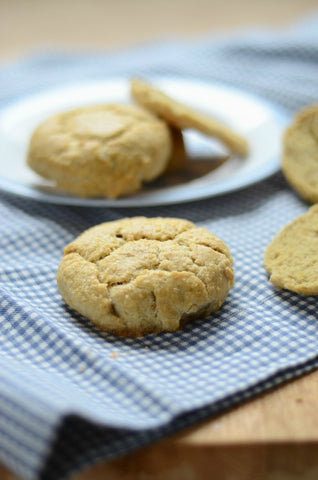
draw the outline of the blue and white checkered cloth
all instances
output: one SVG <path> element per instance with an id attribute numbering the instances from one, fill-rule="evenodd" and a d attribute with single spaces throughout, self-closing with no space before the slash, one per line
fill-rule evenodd
<path id="1" fill-rule="evenodd" d="M 262 264 L 264 248 L 280 228 L 309 207 L 291 191 L 279 173 L 265 181 L 235 193 L 182 205 L 128 209 L 105 209 L 49 205 L 0 193 L 0 460 L 24 479 L 60 480 L 98 460 L 115 458 L 206 418 L 285 381 L 318 367 L 318 340 L 317 299 L 274 289 L 269 283 Z M 135 339 L 122 339 L 97 331 L 86 319 L 66 308 L 57 290 L 55 276 L 64 245 L 89 226 L 129 215 L 184 217 L 208 228 L 228 244 L 234 257 L 236 282 L 224 306 L 213 321 L 200 321 L 190 324 L 181 332 Z M 282 32 L 251 32 L 225 36 L 161 42 L 120 52 L 94 55 L 64 54 L 42 54 L 0 67 L 0 107 L 23 95 L 76 80 L 102 79 L 123 75 L 171 75 L 234 85 L 275 102 L 291 114 L 301 107 L 318 101 L 318 15 Z"/>

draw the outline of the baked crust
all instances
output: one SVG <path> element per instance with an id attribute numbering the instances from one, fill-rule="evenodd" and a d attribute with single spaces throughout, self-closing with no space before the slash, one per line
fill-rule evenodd
<path id="1" fill-rule="evenodd" d="M 98 225 L 86 231 L 66 247 L 57 274 L 57 282 L 60 293 L 68 305 L 86 317 L 100 329 L 122 336 L 138 337 L 146 334 L 178 330 L 185 321 L 207 315 L 218 310 L 224 302 L 233 283 L 232 259 L 227 245 L 204 228 L 198 228 L 191 222 L 182 219 L 134 217 Z"/>
<path id="2" fill-rule="evenodd" d="M 170 126 L 170 130 L 172 141 L 172 149 L 170 157 L 166 169 L 164 173 L 173 173 L 181 171 L 186 167 L 188 162 L 188 158 L 184 142 L 183 134 L 181 130 L 174 127 Z"/>
<path id="3" fill-rule="evenodd" d="M 211 137 L 216 138 L 222 142 L 228 147 L 230 151 L 244 157 L 248 154 L 248 144 L 246 140 L 226 126 L 214 119 L 200 113 L 173 99 L 160 90 L 145 82 L 139 79 L 133 79 L 131 82 L 131 95 L 136 102 L 143 107 L 154 113 L 171 125 L 181 130 L 186 129 L 195 129 L 204 134 Z"/>
<path id="4" fill-rule="evenodd" d="M 171 155 L 172 145 L 171 133 L 168 126 L 154 115 L 136 106 L 115 104 L 83 107 L 55 115 L 43 122 L 34 132 L 30 141 L 27 159 L 28 165 L 40 175 L 56 182 L 57 187 L 66 192 L 82 197 L 101 197 L 114 198 L 134 193 L 140 189 L 143 182 L 148 182 L 158 177 L 166 168 Z"/>
<path id="5" fill-rule="evenodd" d="M 282 170 L 290 186 L 304 199 L 309 202 L 314 203 L 318 203 L 318 104 L 306 108 L 297 114 L 294 118 L 292 123 L 285 132 L 283 139 L 283 147 L 281 163 L 282 163 Z"/>
<path id="6" fill-rule="evenodd" d="M 275 237 L 265 250 L 264 261 L 264 265 L 270 276 L 270 280 L 273 285 L 279 288 L 287 289 L 300 294 L 309 295 L 318 295 L 318 205 L 313 205 L 308 212 L 298 217 L 293 221 L 284 227 Z"/>

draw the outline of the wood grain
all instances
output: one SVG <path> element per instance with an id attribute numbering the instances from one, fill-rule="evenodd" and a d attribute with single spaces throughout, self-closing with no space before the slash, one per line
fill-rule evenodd
<path id="1" fill-rule="evenodd" d="M 103 462 L 73 477 L 72 480 L 223 480 L 318 480 L 318 411 L 317 407 L 318 389 L 318 371 L 284 385 L 272 391 L 181 433 L 165 439 L 137 452 L 111 462 Z M 0 480 L 19 480 L 4 469 L 0 467 Z"/>
<path id="2" fill-rule="evenodd" d="M 182 433 L 166 439 L 136 453 L 109 463 L 103 463 L 86 472 L 76 476 L 73 480 L 100 480 L 108 478 L 112 480 L 211 480 L 297 480 L 318 480 L 318 411 L 317 407 L 318 389 L 318 371 L 274 390 Z"/>

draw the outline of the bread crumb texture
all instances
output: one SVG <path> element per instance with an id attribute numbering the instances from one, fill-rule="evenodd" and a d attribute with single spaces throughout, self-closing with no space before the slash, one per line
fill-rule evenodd
<path id="1" fill-rule="evenodd" d="M 264 260 L 264 265 L 270 276 L 270 281 L 274 286 L 292 291 L 300 294 L 309 295 L 318 295 L 318 205 L 313 205 L 308 212 L 298 217 L 282 229 L 268 246 L 265 251 Z"/>
<path id="2" fill-rule="evenodd" d="M 186 321 L 200 317 L 208 316 L 219 309 L 225 300 L 234 280 L 231 254 L 225 243 L 206 229 L 197 227 L 190 221 L 174 218 L 155 218 L 133 217 L 94 226 L 82 234 L 65 248 L 63 257 L 57 272 L 57 282 L 60 293 L 70 307 L 85 316 L 100 329 L 122 336 L 138 337 L 147 334 L 178 330 Z"/>

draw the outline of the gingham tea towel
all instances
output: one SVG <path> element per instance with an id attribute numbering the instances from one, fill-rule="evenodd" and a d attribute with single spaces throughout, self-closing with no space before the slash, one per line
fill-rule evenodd
<path id="1" fill-rule="evenodd" d="M 138 209 L 104 209 L 51 205 L 0 193 L 0 460 L 24 479 L 61 480 L 98 460 L 114 458 L 179 430 L 318 366 L 318 341 L 317 300 L 313 297 L 302 297 L 286 291 L 276 291 L 269 283 L 262 265 L 264 248 L 279 229 L 296 216 L 306 211 L 307 207 L 288 187 L 280 174 L 236 193 L 186 204 Z M 97 331 L 87 320 L 66 307 L 57 290 L 55 278 L 63 247 L 83 230 L 95 224 L 127 215 L 168 216 L 184 217 L 208 228 L 228 244 L 234 259 L 236 282 L 222 310 L 209 320 L 200 320 L 188 325 L 183 331 L 135 339 L 122 339 Z M 0 107 L 23 95 L 76 80 L 103 79 L 123 75 L 166 75 L 221 82 L 255 93 L 281 106 L 290 113 L 318 99 L 318 16 L 280 32 L 249 32 L 236 35 L 161 42 L 115 53 L 92 55 L 50 53 L 37 55 L 0 67 Z"/>

